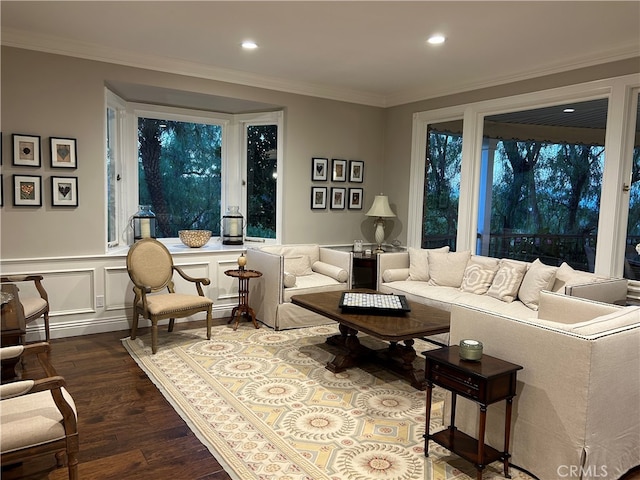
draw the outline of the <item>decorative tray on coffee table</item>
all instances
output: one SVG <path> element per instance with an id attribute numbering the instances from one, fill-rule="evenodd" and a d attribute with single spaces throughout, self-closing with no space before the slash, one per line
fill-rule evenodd
<path id="1" fill-rule="evenodd" d="M 390 315 L 401 315 L 411 311 L 411 309 L 404 295 L 374 293 L 352 292 L 343 292 L 340 299 L 339 306 L 344 313 Z"/>

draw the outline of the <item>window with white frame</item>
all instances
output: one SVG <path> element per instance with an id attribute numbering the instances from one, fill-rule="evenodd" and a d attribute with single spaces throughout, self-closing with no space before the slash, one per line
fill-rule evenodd
<path id="1" fill-rule="evenodd" d="M 219 236 L 223 212 L 228 205 L 240 205 L 249 220 L 246 235 L 262 238 L 278 238 L 279 203 L 277 174 L 282 113 L 278 112 L 233 115 L 137 104 L 128 104 L 109 92 L 107 96 L 107 192 L 108 246 L 131 243 L 130 219 L 141 205 L 148 205 L 157 217 L 156 237 L 161 238 L 175 238 L 181 229 L 200 229 L 211 230 L 214 237 Z M 263 205 L 257 215 L 253 198 L 261 199 Z M 257 224 L 262 228 L 250 228 Z M 118 157 L 114 151 L 122 152 Z"/>
<path id="2" fill-rule="evenodd" d="M 637 76 L 628 76 L 546 91 L 415 114 L 409 218 L 422 218 L 416 224 L 424 227 L 428 219 L 424 216 L 427 185 L 424 181 L 429 164 L 426 160 L 428 132 L 433 125 L 463 116 L 463 137 L 459 205 L 457 217 L 456 246 L 458 250 L 469 250 L 479 254 L 505 256 L 545 257 L 546 263 L 557 263 L 569 259 L 575 267 L 605 275 L 630 276 L 629 255 L 638 227 L 630 224 L 636 216 L 635 183 L 640 180 L 632 175 L 638 149 L 633 140 L 637 140 L 638 90 Z M 543 114 L 560 107 L 566 111 L 561 136 L 549 117 L 539 125 L 529 124 L 534 114 Z M 427 234 L 417 227 L 409 232 L 408 245 L 423 245 Z M 565 236 L 573 238 L 573 243 L 558 239 Z M 439 197 L 431 196 L 441 205 L 445 203 Z M 599 215 L 599 211 L 607 211 L 607 215 Z M 621 180 L 632 177 L 630 183 Z"/>

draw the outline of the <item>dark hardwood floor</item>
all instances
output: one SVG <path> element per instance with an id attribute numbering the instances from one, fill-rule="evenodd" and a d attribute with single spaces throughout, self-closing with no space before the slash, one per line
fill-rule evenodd
<path id="1" fill-rule="evenodd" d="M 119 479 L 227 480 L 231 478 L 191 431 L 141 369 L 136 364 L 121 344 L 120 339 L 129 336 L 129 331 L 107 333 L 52 340 L 52 362 L 58 373 L 66 378 L 68 389 L 75 401 L 79 415 L 80 452 L 79 459 L 79 475 L 82 480 L 101 479 Z M 2 480 L 25 479 L 46 479 L 55 480 L 68 478 L 66 468 L 56 469 L 54 455 L 46 455 L 17 466 L 2 469 Z M 36 378 L 44 376 L 36 358 L 29 358 L 24 369 L 24 378 Z M 206 327 L 203 322 L 177 323 L 175 329 Z M 162 327 L 160 335 L 167 335 L 166 327 Z M 143 329 L 140 334 L 145 335 L 149 329 Z M 213 322 L 226 323 L 226 319 Z"/>
<path id="2" fill-rule="evenodd" d="M 52 340 L 52 362 L 59 374 L 65 377 L 68 389 L 74 398 L 79 414 L 80 455 L 79 474 L 82 480 L 132 479 L 137 480 L 230 480 L 231 478 L 195 436 L 123 347 L 119 339 L 129 336 L 128 330 Z M 59 480 L 68 478 L 66 468 L 56 469 L 54 456 L 50 455 L 31 460 L 17 466 L 2 469 L 2 479 Z M 44 376 L 36 359 L 32 358 L 25 364 L 24 374 L 25 378 L 38 378 Z M 204 321 L 176 324 L 175 330 L 204 327 Z M 622 480 L 640 480 L 640 471 L 636 469 L 624 476 Z M 224 324 L 228 319 L 217 319 L 214 323 Z M 148 334 L 148 329 L 140 329 L 140 335 Z M 166 326 L 159 334 L 167 335 Z"/>

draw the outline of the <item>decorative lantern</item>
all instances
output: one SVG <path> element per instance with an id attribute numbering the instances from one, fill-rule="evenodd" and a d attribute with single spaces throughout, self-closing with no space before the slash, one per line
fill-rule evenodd
<path id="1" fill-rule="evenodd" d="M 239 212 L 239 206 L 229 206 L 226 213 L 223 217 L 222 228 L 222 243 L 225 245 L 243 245 L 243 217 Z"/>
<path id="2" fill-rule="evenodd" d="M 151 210 L 151 206 L 143 206 L 141 205 L 138 212 L 132 217 L 132 224 L 134 232 L 134 242 L 146 238 L 156 238 L 156 224 L 157 220 L 155 215 Z"/>

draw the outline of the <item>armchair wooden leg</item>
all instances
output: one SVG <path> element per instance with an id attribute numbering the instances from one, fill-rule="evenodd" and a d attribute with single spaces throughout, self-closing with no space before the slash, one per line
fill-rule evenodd
<path id="1" fill-rule="evenodd" d="M 131 334 L 130 336 L 132 340 L 135 340 L 137 335 L 137 328 L 139 315 L 135 307 L 134 307 L 132 323 L 131 330 Z"/>
<path id="2" fill-rule="evenodd" d="M 158 331 L 158 329 L 157 320 L 152 320 L 151 335 L 152 333 L 152 354 L 155 354 L 157 351 Z"/>
<path id="3" fill-rule="evenodd" d="M 168 332 L 173 332 L 175 320 L 175 318 L 170 318 L 168 328 Z"/>
<path id="4" fill-rule="evenodd" d="M 49 318 L 49 314 L 50 313 L 46 312 L 44 314 L 44 322 L 45 330 L 46 342 L 49 342 L 50 340 L 50 329 Z"/>
<path id="5" fill-rule="evenodd" d="M 212 318 L 212 308 L 210 308 L 207 312 L 206 322 L 207 324 L 207 339 L 210 340 L 211 338 Z"/>

